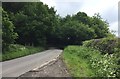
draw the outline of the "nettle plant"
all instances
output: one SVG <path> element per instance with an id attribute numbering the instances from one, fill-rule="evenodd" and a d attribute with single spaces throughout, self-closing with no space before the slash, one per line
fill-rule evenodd
<path id="1" fill-rule="evenodd" d="M 117 71 L 116 62 L 114 61 L 116 61 L 113 54 L 109 55 L 110 54 L 106 54 L 100 57 L 91 58 L 90 63 L 91 61 L 91 66 L 94 70 L 95 68 L 95 72 L 97 76 L 102 77 L 116 77 L 117 76 L 116 71 Z"/>

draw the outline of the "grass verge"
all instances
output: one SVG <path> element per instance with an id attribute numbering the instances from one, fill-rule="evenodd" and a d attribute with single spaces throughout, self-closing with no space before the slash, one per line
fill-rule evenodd
<path id="1" fill-rule="evenodd" d="M 114 54 L 110 54 L 110 56 L 108 53 L 104 55 L 102 54 L 101 53 L 101 52 L 92 48 L 90 48 L 82 46 L 69 46 L 65 48 L 62 57 L 63 55 L 63 59 L 67 66 L 70 73 L 71 73 L 72 77 L 119 77 L 119 68 L 116 61 L 117 61 L 116 55 L 115 57 Z"/>
<path id="2" fill-rule="evenodd" d="M 89 63 L 88 65 L 89 62 L 83 57 L 81 55 L 81 58 L 79 53 L 82 52 L 87 52 L 82 50 L 84 49 L 82 47 L 81 50 L 79 46 L 67 46 L 69 47 L 65 48 L 63 55 L 63 59 L 66 64 L 68 68 L 68 69 L 73 77 L 90 77 L 95 75 L 92 69 L 91 70 Z"/>
<path id="3" fill-rule="evenodd" d="M 2 55 L 1 53 L 2 57 L 1 55 L 2 59 L 2 61 L 4 61 L 13 59 L 21 57 L 32 54 L 37 53 L 44 50 L 44 48 L 42 47 L 38 47 L 26 46 L 15 44 L 17 45 L 13 44 L 10 46 L 10 47 L 9 51 L 5 51 Z"/>

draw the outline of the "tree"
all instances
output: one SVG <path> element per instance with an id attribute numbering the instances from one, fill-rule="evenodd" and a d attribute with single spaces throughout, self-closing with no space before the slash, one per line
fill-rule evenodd
<path id="1" fill-rule="evenodd" d="M 76 15 L 72 16 L 74 20 L 76 20 L 80 22 L 81 22 L 86 25 L 89 24 L 90 21 L 88 20 L 90 20 L 86 13 L 82 12 L 78 12 Z"/>
<path id="2" fill-rule="evenodd" d="M 89 26 L 82 23 L 78 22 L 80 21 L 75 21 L 69 20 L 71 21 L 68 21 L 61 26 L 60 25 L 57 29 L 56 27 L 56 33 L 55 31 L 56 37 L 56 41 L 60 41 L 56 43 L 58 44 L 59 43 L 64 45 L 75 44 L 81 44 L 82 42 L 82 41 L 94 38 L 95 36 L 94 30 L 88 27 Z"/>
<path id="3" fill-rule="evenodd" d="M 53 32 L 56 21 L 55 17 L 56 15 L 55 16 L 56 11 L 54 11 L 54 8 L 50 7 L 52 8 L 48 8 L 48 6 L 43 4 L 42 2 L 33 2 L 35 3 L 31 2 L 33 3 L 26 3 L 22 9 L 17 12 L 19 13 L 15 13 L 13 18 L 10 19 L 12 19 L 15 26 L 16 27 L 15 30 L 18 34 L 20 38 L 17 39 L 17 42 L 21 44 L 30 45 L 40 45 L 45 46 L 45 44 L 48 43 L 46 42 L 50 40 L 51 33 Z"/>
<path id="4" fill-rule="evenodd" d="M 97 14 L 96 14 L 91 18 L 92 20 L 91 24 L 92 24 L 90 27 L 95 30 L 96 36 L 97 34 L 96 38 L 101 38 L 106 37 L 110 34 L 109 30 L 108 26 L 109 27 L 108 23 L 105 21 L 103 21 L 99 13 Z"/>
<path id="5" fill-rule="evenodd" d="M 15 28 L 12 22 L 12 21 L 9 20 L 8 15 L 6 11 L 2 10 L 2 33 L 3 31 L 2 36 L 2 40 L 3 52 L 5 51 L 3 50 L 8 50 L 10 45 L 11 44 L 15 42 L 15 40 L 17 37 L 18 36 L 17 33 L 14 32 L 14 28 Z"/>
<path id="6" fill-rule="evenodd" d="M 63 18 L 58 15 L 56 15 L 56 10 L 55 12 L 54 7 L 49 8 L 48 5 L 45 5 L 41 2 L 25 2 L 21 3 L 15 2 L 17 3 L 12 2 L 14 3 L 3 3 L 3 8 L 8 12 L 7 16 L 8 14 L 10 16 L 8 21 L 12 24 L 10 25 L 16 28 L 12 28 L 14 29 L 17 34 L 18 32 L 19 38 L 15 39 L 18 44 L 29 45 L 41 46 L 45 46 L 49 44 L 60 45 L 79 44 L 80 44 L 85 40 L 97 38 L 102 38 L 107 36 L 111 34 L 110 33 L 108 29 L 109 24 L 108 26 L 107 22 L 103 21 L 100 15 L 98 14 L 92 17 L 88 16 L 87 14 L 83 12 L 79 12 L 76 14 L 71 16 L 69 15 Z"/>

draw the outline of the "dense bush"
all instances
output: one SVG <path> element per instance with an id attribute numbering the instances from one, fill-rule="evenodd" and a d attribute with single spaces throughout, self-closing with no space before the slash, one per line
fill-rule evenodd
<path id="1" fill-rule="evenodd" d="M 98 39 L 94 39 L 86 41 L 83 42 L 83 46 L 90 47 L 94 48 L 102 52 L 103 53 L 107 53 L 111 54 L 116 52 L 118 49 L 119 48 L 118 43 L 118 39 L 116 38 L 111 37 L 107 37 L 107 38 Z"/>
<path id="2" fill-rule="evenodd" d="M 83 46 L 84 46 L 96 49 L 100 51 L 102 51 L 100 52 L 104 55 L 103 60 L 102 60 L 98 63 L 97 64 L 100 65 L 102 61 L 103 63 L 104 61 L 104 67 L 106 67 L 109 68 L 107 66 L 109 66 L 110 62 L 108 61 L 114 60 L 111 64 L 115 62 L 116 62 L 117 68 L 116 66 L 117 69 L 117 73 L 118 72 L 119 72 L 119 73 L 118 73 L 115 74 L 118 76 L 120 75 L 120 74 L 118 74 L 120 73 L 120 69 L 119 67 L 120 63 L 120 40 L 119 42 L 120 39 L 119 38 L 107 37 L 108 38 L 99 39 L 95 39 L 83 42 Z M 106 72 L 106 68 L 103 70 L 102 69 L 104 68 L 101 68 L 102 71 L 105 72 Z M 94 67 L 96 67 L 96 64 L 95 65 Z M 114 71 L 112 73 L 112 69 L 111 72 L 112 74 Z M 107 63 L 108 65 L 106 66 Z"/>
<path id="3" fill-rule="evenodd" d="M 96 70 L 95 71 L 97 76 L 102 77 L 118 77 L 119 76 L 118 73 L 117 69 L 118 70 L 117 60 L 112 53 L 111 55 L 106 54 L 104 55 L 103 55 L 99 57 L 100 56 L 92 57 L 90 60 L 92 69 Z"/>

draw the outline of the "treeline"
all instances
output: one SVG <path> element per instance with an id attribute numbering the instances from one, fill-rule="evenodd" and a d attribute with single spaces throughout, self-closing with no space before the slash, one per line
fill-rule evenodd
<path id="1" fill-rule="evenodd" d="M 14 44 L 15 43 L 24 45 L 41 46 L 53 45 L 57 46 L 61 45 L 63 46 L 73 44 L 80 44 L 83 42 L 81 41 L 97 38 L 102 38 L 112 34 L 109 31 L 108 26 L 109 26 L 107 22 L 103 20 L 99 14 L 96 14 L 92 17 L 88 16 L 87 14 L 83 12 L 78 12 L 77 14 L 70 16 L 72 15 L 67 15 L 67 16 L 63 18 L 56 14 L 56 12 L 54 8 L 53 7 L 49 8 L 48 5 L 44 4 L 41 2 L 3 2 L 2 5 L 2 23 L 3 35 L 2 33 L 3 39 L 3 51 L 8 50 L 10 44 Z"/>

